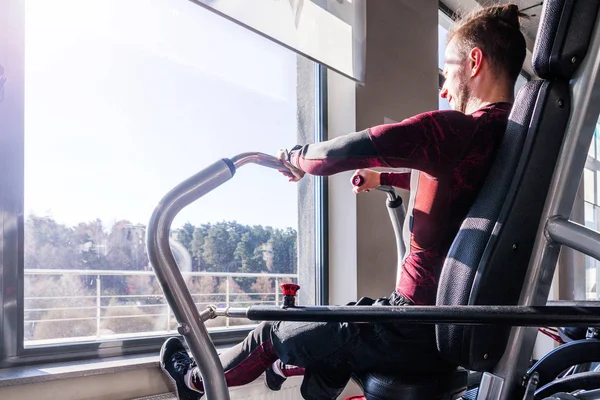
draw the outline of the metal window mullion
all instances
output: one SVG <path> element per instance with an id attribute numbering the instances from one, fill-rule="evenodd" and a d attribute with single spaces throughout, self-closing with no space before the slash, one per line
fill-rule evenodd
<path id="1" fill-rule="evenodd" d="M 314 197 L 315 205 L 315 256 L 316 262 L 315 279 L 317 292 L 315 302 L 318 305 L 324 305 L 329 304 L 329 253 L 328 248 L 329 244 L 328 237 L 329 233 L 328 226 L 328 181 L 326 177 L 315 177 L 315 193 Z M 327 68 L 318 64 L 316 65 L 315 116 L 315 142 L 319 142 L 327 140 Z"/>
<path id="2" fill-rule="evenodd" d="M 3 246 L 0 250 L 1 261 L 0 268 L 0 366 L 17 357 L 23 344 L 23 312 L 22 251 L 22 240 L 23 176 L 24 106 L 24 2 L 13 0 L 0 2 L 0 62 L 3 66 L 6 79 L 3 98 L 0 104 L 0 175 L 0 211 L 2 215 L 0 237 Z"/>

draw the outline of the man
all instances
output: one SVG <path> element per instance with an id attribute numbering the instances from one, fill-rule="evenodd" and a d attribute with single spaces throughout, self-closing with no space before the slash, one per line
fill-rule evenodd
<path id="1" fill-rule="evenodd" d="M 409 205 L 410 233 L 401 278 L 391 296 L 378 302 L 384 305 L 435 305 L 438 278 L 448 250 L 487 173 L 507 124 L 515 83 L 525 58 L 525 40 L 520 30 L 518 6 L 511 4 L 483 9 L 464 19 L 449 33 L 445 59 L 445 82 L 440 95 L 448 99 L 453 110 L 427 112 L 394 124 L 378 126 L 321 143 L 302 146 L 280 151 L 279 156 L 287 170 L 281 171 L 294 182 L 306 174 L 329 175 L 353 169 L 365 179 L 356 192 L 368 190 L 382 184 L 411 189 L 412 200 Z M 287 376 L 304 375 L 301 392 L 305 399 L 337 399 L 353 373 L 368 370 L 393 370 L 399 373 L 433 373 L 453 368 L 442 361 L 437 353 L 433 325 L 328 323 L 322 322 L 263 322 L 241 343 L 220 355 L 229 387 L 249 383 L 265 372 L 266 384 L 273 390 L 278 390 Z M 178 338 L 169 338 L 161 350 L 161 366 L 175 383 L 180 399 L 198 399 L 203 391 L 201 376 Z M 409 168 L 415 171 L 409 181 L 407 174 L 378 172 L 363 169 L 373 167 Z"/>

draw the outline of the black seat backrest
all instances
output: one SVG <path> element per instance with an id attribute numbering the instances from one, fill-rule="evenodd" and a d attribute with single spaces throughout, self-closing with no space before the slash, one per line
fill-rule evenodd
<path id="1" fill-rule="evenodd" d="M 459 231 L 450 249 L 440 277 L 437 300 L 437 305 L 517 305 L 552 176 L 570 114 L 570 95 L 569 80 L 586 53 L 600 3 L 596 0 L 547 0 L 544 5 L 533 56 L 533 66 L 541 80 L 529 82 L 519 91 L 509 118 L 508 126 L 489 174 Z M 480 326 L 438 325 L 436 329 L 438 349 L 446 360 L 469 369 L 482 371 L 491 370 L 503 355 L 510 331 L 510 327 Z"/>

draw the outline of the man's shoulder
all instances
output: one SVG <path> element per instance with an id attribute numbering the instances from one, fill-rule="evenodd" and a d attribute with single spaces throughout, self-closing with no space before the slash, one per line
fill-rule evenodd
<path id="1" fill-rule="evenodd" d="M 446 124 L 448 126 L 462 128 L 476 128 L 482 125 L 494 124 L 499 123 L 506 124 L 508 120 L 511 108 L 503 104 L 490 104 L 479 109 L 471 114 L 465 114 L 461 112 L 452 110 L 438 110 L 423 114 L 421 118 L 429 118 L 436 121 L 437 124 L 442 125 Z"/>
<path id="2" fill-rule="evenodd" d="M 367 129 L 371 137 L 376 137 L 388 132 L 394 131 L 423 132 L 472 132 L 483 124 L 501 121 L 506 122 L 509 112 L 502 108 L 492 106 L 482 108 L 475 113 L 471 114 L 466 114 L 462 112 L 453 110 L 433 110 L 420 113 L 396 123 L 386 124 Z"/>
<path id="3" fill-rule="evenodd" d="M 466 114 L 462 112 L 453 110 L 434 110 L 416 115 L 417 118 L 431 118 L 453 120 L 475 120 L 483 116 L 504 117 L 508 117 L 511 107 L 508 103 L 497 103 L 493 104 L 489 104 L 480 108 L 471 114 Z"/>
<path id="4" fill-rule="evenodd" d="M 436 120 L 459 121 L 464 121 L 473 120 L 473 116 L 466 114 L 462 112 L 448 109 L 441 110 L 434 110 L 421 113 L 416 115 L 411 118 L 414 118 L 424 120 L 429 119 Z"/>
<path id="5" fill-rule="evenodd" d="M 495 103 L 489 104 L 479 109 L 473 113 L 474 116 L 479 117 L 485 117 L 499 119 L 507 119 L 513 106 L 509 103 L 504 103 Z"/>
<path id="6" fill-rule="evenodd" d="M 445 129 L 452 128 L 467 128 L 472 126 L 476 123 L 476 119 L 472 115 L 468 115 L 458 111 L 452 110 L 435 110 L 415 115 L 413 118 L 421 123 L 432 124 L 439 128 Z"/>
<path id="7" fill-rule="evenodd" d="M 443 109 L 441 110 L 433 110 L 417 114 L 412 118 L 435 118 L 439 117 L 454 118 L 469 118 L 469 116 L 461 112 L 449 109 Z"/>

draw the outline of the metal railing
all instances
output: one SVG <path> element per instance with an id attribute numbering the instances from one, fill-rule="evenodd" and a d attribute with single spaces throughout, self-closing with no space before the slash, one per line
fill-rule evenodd
<path id="1" fill-rule="evenodd" d="M 168 305 L 164 295 L 153 282 L 145 288 L 127 287 L 120 293 L 111 292 L 111 286 L 103 285 L 103 278 L 114 277 L 130 278 L 135 277 L 147 277 L 154 280 L 154 271 L 100 270 L 68 269 L 24 269 L 26 279 L 45 277 L 47 278 L 73 276 L 87 282 L 73 293 L 46 293 L 33 290 L 26 284 L 24 313 L 25 341 L 35 341 L 36 337 L 31 333 L 41 324 L 71 324 L 72 335 L 67 331 L 56 337 L 57 341 L 65 337 L 77 337 L 82 335 L 77 333 L 76 323 L 86 323 L 86 328 L 94 332 L 83 336 L 88 337 L 102 338 L 110 334 L 105 327 L 106 323 L 111 320 L 129 320 L 133 328 L 135 319 L 151 318 L 156 321 L 155 328 L 151 331 L 141 329 L 130 332 L 138 336 L 145 333 L 153 335 L 157 331 L 175 331 L 175 319 Z M 298 274 L 205 272 L 182 272 L 183 277 L 189 282 L 196 278 L 207 277 L 216 279 L 214 292 L 191 292 L 196 307 L 204 308 L 209 304 L 216 304 L 220 306 L 281 305 L 280 283 L 298 280 Z M 266 291 L 264 286 L 260 292 L 236 291 L 235 280 L 239 278 L 269 278 L 271 290 Z M 229 317 L 221 327 L 230 328 Z M 44 337 L 46 343 L 52 343 L 52 338 Z M 46 280 L 42 285 L 47 287 L 52 284 Z M 113 315 L 115 311 L 120 311 L 125 315 Z"/>

